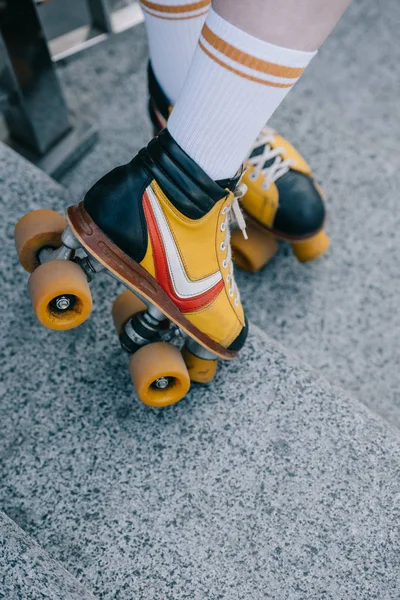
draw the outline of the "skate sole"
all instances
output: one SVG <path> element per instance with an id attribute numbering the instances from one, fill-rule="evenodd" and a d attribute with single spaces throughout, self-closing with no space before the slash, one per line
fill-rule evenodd
<path id="1" fill-rule="evenodd" d="M 226 360 L 232 360 L 238 353 L 225 348 L 210 338 L 189 321 L 178 309 L 160 285 L 145 269 L 116 246 L 101 230 L 89 216 L 82 203 L 67 208 L 66 219 L 73 233 L 86 251 L 127 287 L 138 294 L 156 307 L 170 320 L 189 336 L 215 355 Z"/>

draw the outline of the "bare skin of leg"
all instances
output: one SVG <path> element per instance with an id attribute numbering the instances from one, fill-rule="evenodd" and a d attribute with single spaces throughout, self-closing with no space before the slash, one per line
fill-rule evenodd
<path id="1" fill-rule="evenodd" d="M 314 51 L 319 48 L 331 32 L 350 3 L 351 0 L 213 0 L 212 4 L 215 11 L 226 20 L 244 31 L 258 38 L 275 45 L 302 51 Z"/>

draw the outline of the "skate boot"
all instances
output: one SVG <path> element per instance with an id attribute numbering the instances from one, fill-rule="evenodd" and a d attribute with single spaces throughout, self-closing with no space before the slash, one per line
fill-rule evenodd
<path id="1" fill-rule="evenodd" d="M 190 381 L 208 382 L 216 372 L 217 358 L 233 359 L 244 344 L 247 334 L 247 326 L 238 290 L 234 280 L 230 244 L 229 222 L 232 213 L 245 229 L 237 199 L 243 191 L 237 179 L 215 182 L 180 148 L 165 129 L 129 163 L 112 170 L 92 187 L 79 205 L 68 207 L 66 221 L 54 211 L 35 211 L 24 216 L 16 226 L 15 239 L 21 264 L 30 272 L 29 289 L 35 313 L 43 325 L 55 329 L 69 329 L 82 323 L 90 314 L 91 296 L 87 281 L 101 271 L 109 272 L 129 289 L 114 302 L 113 315 L 122 346 L 131 354 L 130 371 L 140 400 L 151 406 L 164 406 L 180 400 L 189 389 Z"/>
<path id="2" fill-rule="evenodd" d="M 259 135 L 245 164 L 247 168 L 242 179 L 248 190 L 241 202 L 247 223 L 249 241 L 243 244 L 236 230 L 232 235 L 232 246 L 236 263 L 247 271 L 256 272 L 266 264 L 278 250 L 278 239 L 288 241 L 291 245 L 296 258 L 301 262 L 313 261 L 323 255 L 329 247 L 329 238 L 323 230 L 326 214 L 322 191 L 314 179 L 310 167 L 289 142 L 266 126 Z"/>
<path id="3" fill-rule="evenodd" d="M 241 181 L 249 188 L 241 201 L 247 224 L 248 240 L 244 240 L 239 231 L 233 231 L 231 241 L 234 259 L 241 268 L 251 272 L 256 272 L 261 268 L 274 256 L 278 249 L 278 239 L 289 242 L 297 259 L 301 262 L 313 261 L 324 254 L 329 246 L 329 238 L 323 230 L 326 214 L 322 191 L 314 179 L 311 169 L 303 158 L 287 140 L 277 134 L 270 127 L 265 127 L 256 140 L 245 164 L 246 170 Z M 148 68 L 149 102 L 149 115 L 156 132 L 165 126 L 172 107 L 157 81 L 150 64 Z"/>

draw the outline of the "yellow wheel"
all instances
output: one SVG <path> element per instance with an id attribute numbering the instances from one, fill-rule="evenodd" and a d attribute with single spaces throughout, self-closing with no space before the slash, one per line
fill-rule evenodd
<path id="1" fill-rule="evenodd" d="M 119 336 L 121 334 L 125 325 L 131 317 L 132 317 L 137 313 L 142 312 L 146 310 L 146 306 L 134 293 L 129 290 L 126 290 L 118 296 L 114 302 L 112 309 L 112 315 L 115 327 Z"/>
<path id="2" fill-rule="evenodd" d="M 330 239 L 324 231 L 320 231 L 318 234 L 306 240 L 299 242 L 293 242 L 292 244 L 293 252 L 298 260 L 303 263 L 316 260 L 324 254 L 328 249 L 330 245 Z"/>
<path id="3" fill-rule="evenodd" d="M 278 250 L 278 243 L 274 236 L 267 232 L 262 231 L 248 224 L 247 229 L 248 240 L 245 240 L 240 230 L 236 229 L 232 232 L 231 241 L 233 256 L 234 261 L 239 267 L 248 272 L 254 273 L 260 270 L 275 255 Z"/>
<path id="4" fill-rule="evenodd" d="M 66 260 L 54 260 L 41 265 L 31 274 L 28 284 L 29 291 L 34 311 L 38 319 L 45 327 L 56 330 L 66 330 L 74 328 L 80 325 L 89 317 L 92 307 L 91 292 L 85 274 L 77 264 Z"/>
<path id="5" fill-rule="evenodd" d="M 155 342 L 139 349 L 132 356 L 130 360 L 130 371 L 135 388 L 139 398 L 144 404 L 153 407 L 164 407 L 176 403 L 186 395 L 190 387 L 190 377 L 180 351 L 176 347 L 164 342 Z"/>
<path id="6" fill-rule="evenodd" d="M 182 355 L 186 365 L 191 381 L 202 383 L 209 383 L 215 376 L 218 364 L 218 359 L 206 359 L 200 358 L 191 353 L 185 346 L 182 350 Z"/>
<path id="7" fill-rule="evenodd" d="M 18 221 L 14 231 L 14 237 L 17 251 L 20 262 L 25 270 L 31 273 L 39 266 L 38 254 L 39 250 L 45 247 L 57 248 L 61 246 L 61 236 L 66 226 L 66 222 L 63 216 L 53 210 L 45 209 L 39 209 L 26 214 Z"/>

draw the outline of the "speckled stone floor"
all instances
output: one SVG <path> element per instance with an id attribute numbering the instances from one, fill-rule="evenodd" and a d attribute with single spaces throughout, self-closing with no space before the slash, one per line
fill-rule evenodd
<path id="1" fill-rule="evenodd" d="M 312 164 L 326 192 L 329 211 L 328 229 L 332 242 L 331 252 L 319 262 L 305 266 L 298 264 L 285 246 L 268 267 L 254 277 L 240 272 L 237 277 L 250 320 L 337 384 L 357 394 L 357 398 L 400 427 L 400 404 L 398 366 L 400 351 L 400 314 L 397 307 L 400 294 L 400 279 L 397 255 L 400 244 L 400 212 L 398 194 L 400 175 L 398 158 L 400 111 L 398 80 L 400 3 L 396 0 L 354 2 L 302 79 L 275 115 L 272 124 L 296 144 Z M 150 137 L 150 127 L 146 117 L 146 92 L 145 69 L 147 59 L 144 28 L 139 27 L 91 50 L 60 70 L 72 107 L 81 107 L 99 123 L 101 138 L 97 146 L 63 182 L 77 199 L 101 175 L 115 165 L 128 160 Z"/>
<path id="2" fill-rule="evenodd" d="M 22 530 L 11 520 L 0 511 L 0 600 L 95 600 L 94 596 L 87 591 L 81 584 L 66 571 L 64 567 L 52 559 Z"/>
<path id="3" fill-rule="evenodd" d="M 329 383 L 255 327 L 239 360 L 222 365 L 212 385 L 196 385 L 181 403 L 160 411 L 147 408 L 135 398 L 127 367 L 127 357 L 122 353 L 112 326 L 110 307 L 119 287 L 111 278 L 99 277 L 93 284 L 94 309 L 92 317 L 78 329 L 65 332 L 48 331 L 36 323 L 26 289 L 27 274 L 19 267 L 12 239 L 13 223 L 28 210 L 42 205 L 60 210 L 70 201 L 63 189 L 0 145 L 0 160 L 7 177 L 0 178 L 1 239 L 6 240 L 0 259 L 3 275 L 0 314 L 3 330 L 0 343 L 2 370 L 0 413 L 0 508 L 89 591 L 102 600 L 168 599 L 309 600 L 348 598 L 397 600 L 400 592 L 398 574 L 400 550 L 399 505 L 400 444 L 397 432 L 363 405 Z M 21 600 L 18 585 L 22 573 L 30 574 L 35 584 L 49 580 L 58 585 L 59 570 L 27 539 L 5 533 L 0 520 L 1 535 L 5 536 L 5 571 L 0 567 L 0 582 L 6 581 L 6 600 Z M 65 588 L 74 591 L 73 580 L 68 574 Z M 76 596 L 60 594 L 59 600 L 75 600 Z M 28 594 L 22 600 L 37 600 Z"/>
<path id="4" fill-rule="evenodd" d="M 63 181 L 62 188 L 0 145 L 0 237 L 5 241 L 0 258 L 2 277 L 0 302 L 2 375 L 0 385 L 0 508 L 36 542 L 32 541 L 0 514 L 0 598 L 31 600 L 56 597 L 67 600 L 94 595 L 102 600 L 158 599 L 333 600 L 344 598 L 395 600 L 399 599 L 399 522 L 400 460 L 397 367 L 399 346 L 398 205 L 398 105 L 396 70 L 399 49 L 396 43 L 400 8 L 396 0 L 355 2 L 295 91 L 274 118 L 274 124 L 301 147 L 314 166 L 329 198 L 332 252 L 317 264 L 298 266 L 286 249 L 258 276 L 237 275 L 254 327 L 240 360 L 222 366 L 215 381 L 208 387 L 196 386 L 182 403 L 159 412 L 139 404 L 132 390 L 125 357 L 120 350 L 111 324 L 110 307 L 119 285 L 104 277 L 94 282 L 94 316 L 79 329 L 61 334 L 42 329 L 33 316 L 25 287 L 27 276 L 18 265 L 11 237 L 16 220 L 28 210 L 44 206 L 61 211 L 110 167 L 125 161 L 150 138 L 150 128 L 146 119 L 145 42 L 143 26 L 114 38 L 60 68 L 70 105 L 99 123 L 101 141 Z M 37 588 L 36 597 L 24 596 L 27 576 Z M 64 582 L 56 559 L 67 569 Z"/>

